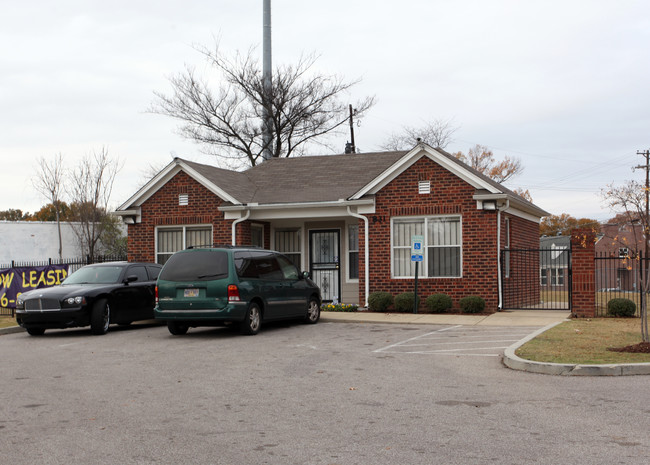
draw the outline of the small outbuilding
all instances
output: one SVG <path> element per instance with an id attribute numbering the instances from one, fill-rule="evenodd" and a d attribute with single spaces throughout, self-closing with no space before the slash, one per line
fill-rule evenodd
<path id="1" fill-rule="evenodd" d="M 478 295 L 486 300 L 487 310 L 494 311 L 501 305 L 500 282 L 508 276 L 509 264 L 501 264 L 501 248 L 539 248 L 539 221 L 549 213 L 441 150 L 421 143 L 409 151 L 402 151 L 270 159 L 241 173 L 176 158 L 115 211 L 128 226 L 128 254 L 130 260 L 165 262 L 173 253 L 186 247 L 216 244 L 256 245 L 281 251 L 293 260 L 300 269 L 309 271 L 321 290 L 325 301 L 366 304 L 370 293 L 381 290 L 395 294 L 414 290 L 415 262 L 412 256 L 413 235 L 422 239 L 422 260 L 419 264 L 418 294 L 424 298 L 433 293 L 448 293 L 456 307 L 463 296 Z"/>

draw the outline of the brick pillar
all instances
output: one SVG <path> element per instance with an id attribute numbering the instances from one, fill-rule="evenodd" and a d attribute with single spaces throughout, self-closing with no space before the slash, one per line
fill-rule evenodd
<path id="1" fill-rule="evenodd" d="M 572 262 L 572 312 L 575 317 L 595 317 L 595 300 L 596 296 L 595 281 L 595 248 L 596 234 L 590 229 L 573 229 L 571 236 Z"/>

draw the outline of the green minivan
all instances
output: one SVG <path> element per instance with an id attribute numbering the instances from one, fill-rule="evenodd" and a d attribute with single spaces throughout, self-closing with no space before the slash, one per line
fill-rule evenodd
<path id="1" fill-rule="evenodd" d="M 320 317 L 321 294 L 318 286 L 309 278 L 307 273 L 300 273 L 295 265 L 285 256 L 278 252 L 258 248 L 234 247 L 190 248 L 177 252 L 166 262 L 158 278 L 156 289 L 156 306 L 154 310 L 155 318 L 166 322 L 171 335 L 181 335 L 186 333 L 190 327 L 217 326 L 227 323 L 237 323 L 243 334 L 253 335 L 258 333 L 263 322 L 285 319 L 301 319 L 307 323 L 317 323 Z"/>

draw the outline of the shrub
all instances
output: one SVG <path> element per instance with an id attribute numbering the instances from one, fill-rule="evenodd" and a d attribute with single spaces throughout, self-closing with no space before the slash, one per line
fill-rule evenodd
<path id="1" fill-rule="evenodd" d="M 635 303 L 631 300 L 626 298 L 612 298 L 607 304 L 607 315 L 615 317 L 634 317 L 636 313 L 636 307 Z"/>
<path id="2" fill-rule="evenodd" d="M 425 303 L 430 312 L 435 313 L 441 313 L 446 311 L 452 307 L 452 299 L 448 295 L 441 293 L 430 295 L 430 296 L 426 298 Z"/>
<path id="3" fill-rule="evenodd" d="M 369 294 L 368 303 L 369 309 L 374 311 L 381 312 L 385 312 L 393 303 L 393 297 L 390 293 L 386 292 L 374 292 Z"/>
<path id="4" fill-rule="evenodd" d="M 405 292 L 395 296 L 394 303 L 396 313 L 397 312 L 413 312 L 414 308 L 415 298 L 415 294 L 412 292 Z M 420 300 L 418 296 L 418 305 Z"/>
<path id="5" fill-rule="evenodd" d="M 463 298 L 458 302 L 462 312 L 467 313 L 478 313 L 482 312 L 485 308 L 485 300 L 478 296 L 468 296 Z"/>
<path id="6" fill-rule="evenodd" d="M 325 305 L 320 308 L 324 311 L 341 312 L 353 312 L 357 311 L 358 306 L 356 304 L 330 303 Z"/>

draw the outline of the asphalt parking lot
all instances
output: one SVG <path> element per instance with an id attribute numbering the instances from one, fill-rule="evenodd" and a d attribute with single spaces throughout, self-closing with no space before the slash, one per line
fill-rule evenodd
<path id="1" fill-rule="evenodd" d="M 161 325 L 111 329 L 106 336 L 91 336 L 87 329 L 48 332 L 42 337 L 31 337 L 23 333 L 0 336 L 3 401 L 0 408 L 0 446 L 4 463 L 23 464 L 131 463 L 136 464 L 396 464 L 647 463 L 650 445 L 646 431 L 650 425 L 647 395 L 648 376 L 591 378 L 550 376 L 509 370 L 500 363 L 501 347 L 530 328 L 509 328 L 321 322 L 317 325 L 283 324 L 265 328 L 259 335 L 248 338 L 226 328 L 191 329 L 187 336 L 173 337 Z"/>

